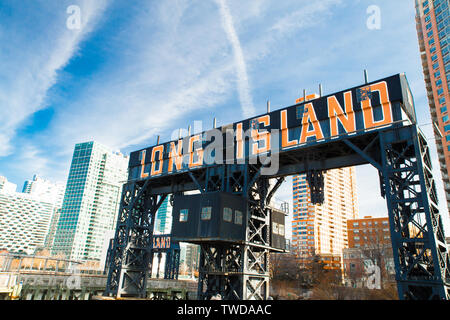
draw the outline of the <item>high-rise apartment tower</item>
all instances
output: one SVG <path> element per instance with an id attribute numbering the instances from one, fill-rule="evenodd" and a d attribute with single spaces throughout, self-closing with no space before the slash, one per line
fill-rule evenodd
<path id="1" fill-rule="evenodd" d="M 53 243 L 52 254 L 62 253 L 72 260 L 101 260 L 104 243 L 109 231 L 115 228 L 120 203 L 121 191 L 123 185 L 127 179 L 128 158 L 120 153 L 112 151 L 108 148 L 96 142 L 76 144 L 74 151 L 61 212 L 58 223 Z"/>
<path id="2" fill-rule="evenodd" d="M 450 17 L 449 0 L 416 0 L 416 23 L 423 70 L 432 121 L 434 125 L 438 127 L 440 132 L 435 129 L 435 136 L 436 144 L 447 204 L 450 209 L 450 117 L 448 110 L 450 107 L 450 47 L 449 43 L 450 27 Z"/>

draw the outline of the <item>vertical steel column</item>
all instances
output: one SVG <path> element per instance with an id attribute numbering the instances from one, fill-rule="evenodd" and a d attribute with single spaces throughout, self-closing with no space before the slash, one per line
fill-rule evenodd
<path id="1" fill-rule="evenodd" d="M 199 300 L 207 300 L 219 294 L 225 300 L 264 300 L 268 298 L 269 290 L 269 261 L 270 239 L 270 210 L 267 206 L 267 202 L 270 197 L 269 183 L 267 179 L 260 176 L 260 166 L 246 165 L 227 165 L 223 167 L 226 171 L 226 180 L 221 191 L 233 193 L 248 198 L 248 205 L 246 226 L 247 230 L 245 242 L 241 243 L 220 244 L 216 243 L 201 243 L 200 250 L 198 296 Z M 211 185 L 207 181 L 206 185 Z M 280 184 L 276 184 L 277 189 Z"/>
<path id="2" fill-rule="evenodd" d="M 144 298 L 146 295 L 146 288 L 151 252 L 151 242 L 153 230 L 155 214 L 161 204 L 165 200 L 166 195 L 159 196 L 150 194 L 149 180 L 142 182 L 135 182 L 124 185 L 113 247 L 108 275 L 107 284 L 104 295 L 122 297 L 127 296 Z"/>
<path id="3" fill-rule="evenodd" d="M 180 253 L 180 249 L 174 248 L 170 248 L 166 253 L 165 271 L 164 275 L 164 279 L 178 279 L 179 263 Z"/>
<path id="4" fill-rule="evenodd" d="M 444 231 L 437 204 L 437 195 L 432 173 L 431 159 L 425 138 L 415 125 L 394 130 L 387 130 L 380 133 L 380 140 L 382 167 L 382 184 L 385 188 L 385 195 L 388 207 L 394 260 L 396 271 L 399 299 L 417 299 L 421 300 L 434 299 L 450 299 L 450 282 L 449 258 L 445 242 Z"/>

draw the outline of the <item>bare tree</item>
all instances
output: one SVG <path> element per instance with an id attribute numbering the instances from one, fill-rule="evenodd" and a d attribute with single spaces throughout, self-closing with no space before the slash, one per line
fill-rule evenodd
<path id="1" fill-rule="evenodd" d="M 387 271 L 390 262 L 393 258 L 391 241 L 389 235 L 389 230 L 385 230 L 378 227 L 371 230 L 373 231 L 366 234 L 367 240 L 361 250 L 362 255 L 363 255 L 362 259 L 369 261 L 374 265 L 379 266 L 381 273 L 381 290 L 389 279 L 389 275 Z"/>

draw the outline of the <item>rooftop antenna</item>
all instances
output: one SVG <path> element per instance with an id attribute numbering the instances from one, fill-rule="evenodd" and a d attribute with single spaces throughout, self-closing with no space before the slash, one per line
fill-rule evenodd
<path id="1" fill-rule="evenodd" d="M 306 89 L 304 89 L 303 92 L 303 98 L 304 98 L 303 102 L 306 102 Z"/>
<path id="2" fill-rule="evenodd" d="M 368 79 L 368 72 L 365 68 L 364 71 L 365 84 L 368 84 L 369 80 Z"/>
<path id="3" fill-rule="evenodd" d="M 323 89 L 322 84 L 319 84 L 319 94 L 321 98 L 323 95 Z"/>
<path id="4" fill-rule="evenodd" d="M 189 125 L 188 130 L 188 136 L 191 136 L 191 125 Z"/>
<path id="5" fill-rule="evenodd" d="M 270 113 L 270 110 L 271 104 L 269 99 L 267 102 L 267 113 Z"/>
<path id="6" fill-rule="evenodd" d="M 179 127 L 179 139 L 181 139 L 182 131 L 181 127 L 180 129 Z"/>
<path id="7" fill-rule="evenodd" d="M 157 142 L 156 145 L 159 145 L 160 141 L 160 137 L 158 134 L 157 138 Z"/>
<path id="8" fill-rule="evenodd" d="M 213 127 L 215 130 L 217 123 L 216 119 L 217 120 L 214 116 L 213 123 Z"/>

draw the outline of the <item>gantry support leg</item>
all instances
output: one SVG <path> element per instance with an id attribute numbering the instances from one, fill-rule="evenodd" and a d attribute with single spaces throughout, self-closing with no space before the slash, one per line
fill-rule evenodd
<path id="1" fill-rule="evenodd" d="M 200 250 L 198 296 L 200 300 L 208 300 L 219 294 L 223 300 L 266 300 L 269 295 L 269 261 L 270 239 L 270 210 L 267 206 L 274 192 L 281 184 L 281 178 L 271 189 L 268 179 L 260 176 L 260 167 L 249 165 L 227 165 L 225 191 L 240 195 L 248 199 L 248 214 L 246 223 L 247 233 L 245 242 L 240 244 L 212 243 L 201 243 Z"/>
<path id="2" fill-rule="evenodd" d="M 145 298 L 146 294 L 146 287 L 151 254 L 151 242 L 153 231 L 155 215 L 162 202 L 165 200 L 166 196 L 151 195 L 149 191 L 149 179 L 148 181 L 129 183 L 124 185 L 113 247 L 111 252 L 110 265 L 108 273 L 107 284 L 104 295 L 108 296 L 125 297 L 127 296 Z"/>
<path id="3" fill-rule="evenodd" d="M 432 173 L 431 159 L 425 138 L 415 125 L 395 130 L 387 130 L 380 133 L 381 160 L 382 164 L 381 177 L 388 208 L 397 284 L 400 299 L 417 299 L 421 300 L 450 298 L 450 266 L 442 221 L 437 205 L 438 199 Z"/>

